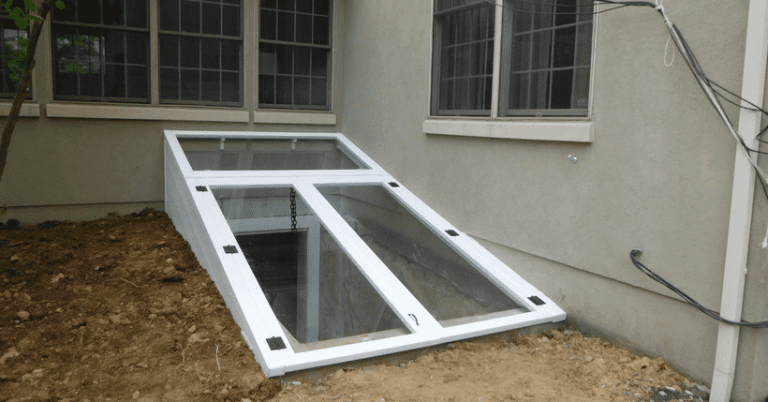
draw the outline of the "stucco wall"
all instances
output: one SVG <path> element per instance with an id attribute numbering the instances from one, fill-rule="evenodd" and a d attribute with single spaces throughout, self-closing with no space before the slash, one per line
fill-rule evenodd
<path id="1" fill-rule="evenodd" d="M 431 18 L 430 1 L 392 1 L 349 1 L 345 5 L 344 113 L 341 130 L 374 159 L 457 227 L 477 238 L 514 269 L 555 300 L 580 324 L 630 346 L 666 359 L 672 366 L 700 381 L 711 382 L 718 325 L 639 272 L 631 264 L 627 253 L 636 246 L 644 249 L 642 261 L 709 307 L 719 309 L 720 303 L 735 149 L 735 143 L 678 54 L 671 68 L 663 64 L 668 35 L 661 16 L 649 8 L 628 8 L 602 14 L 597 18 L 591 116 L 595 136 L 592 144 L 456 137 L 423 133 L 422 122 L 428 118 Z M 683 33 L 710 77 L 727 87 L 740 92 L 748 1 L 682 0 L 664 4 L 669 16 Z M 741 401 L 760 397 L 748 389 L 761 387 L 768 372 L 763 362 L 747 363 L 750 354 L 766 350 L 765 334 L 745 331 L 741 337 L 755 346 L 741 348 L 734 398 Z M 765 316 L 765 286 L 749 280 L 745 311 L 755 320 Z M 764 264 L 764 251 L 752 251 L 751 264 Z M 739 120 L 736 108 L 726 107 L 734 121 Z M 576 165 L 567 158 L 572 154 L 578 157 Z M 765 213 L 757 226 L 764 230 Z"/>

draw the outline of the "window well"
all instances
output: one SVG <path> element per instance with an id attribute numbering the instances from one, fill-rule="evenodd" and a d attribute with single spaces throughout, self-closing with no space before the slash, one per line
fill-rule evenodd
<path id="1" fill-rule="evenodd" d="M 165 131 L 166 210 L 216 284 L 249 345 L 268 376 L 414 349 L 564 319 L 565 312 L 468 236 L 461 234 L 400 184 L 375 163 L 341 134 L 214 132 Z"/>

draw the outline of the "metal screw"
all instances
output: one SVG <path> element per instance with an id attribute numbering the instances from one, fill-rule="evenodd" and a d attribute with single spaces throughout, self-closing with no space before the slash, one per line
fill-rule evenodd
<path id="1" fill-rule="evenodd" d="M 576 163 L 578 162 L 578 160 L 577 156 L 573 155 L 574 154 L 570 154 L 569 153 L 568 158 L 571 162 Z"/>

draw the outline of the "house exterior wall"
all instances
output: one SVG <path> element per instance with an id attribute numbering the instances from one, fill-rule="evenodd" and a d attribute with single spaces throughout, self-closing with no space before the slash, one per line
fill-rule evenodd
<path id="1" fill-rule="evenodd" d="M 432 18 L 430 1 L 346 1 L 344 11 L 346 17 L 342 131 L 368 154 L 456 226 L 480 241 L 512 268 L 560 304 L 577 324 L 632 348 L 666 359 L 671 366 L 697 381 L 711 382 L 718 324 L 633 268 L 628 255 L 631 248 L 643 248 L 642 261 L 705 305 L 718 311 L 720 304 L 736 145 L 678 53 L 671 68 L 663 65 L 668 34 L 661 16 L 651 8 L 627 8 L 598 15 L 596 24 L 590 118 L 557 122 L 591 121 L 594 139 L 591 143 L 481 138 L 426 134 L 421 126 L 429 117 Z M 741 86 L 748 0 L 731 2 L 682 0 L 664 5 L 671 20 L 680 28 L 710 77 L 739 93 Z M 765 399 L 768 368 L 758 357 L 767 349 L 765 330 L 742 330 L 733 397 L 737 400 Z M 743 318 L 756 321 L 766 318 L 765 251 L 759 248 L 766 222 L 765 200 L 760 189 L 757 197 Z M 738 121 L 737 108 L 725 106 L 733 121 Z M 573 164 L 568 155 L 579 157 Z"/>
<path id="2" fill-rule="evenodd" d="M 661 17 L 650 8 L 627 8 L 602 14 L 596 20 L 590 116 L 585 119 L 558 119 L 562 124 L 591 122 L 594 139 L 591 143 L 480 138 L 427 134 L 421 128 L 429 116 L 432 17 L 430 0 L 336 0 L 334 7 L 333 114 L 336 124 L 263 124 L 271 115 L 255 111 L 255 77 L 245 76 L 245 107 L 249 122 L 232 122 L 215 108 L 177 107 L 163 112 L 177 111 L 182 120 L 150 120 L 157 107 L 147 107 L 147 119 L 83 118 L 49 117 L 65 103 L 51 101 L 50 39 L 42 39 L 34 81 L 35 98 L 41 117 L 23 117 L 16 128 L 0 190 L 0 204 L 11 207 L 3 219 L 15 218 L 29 224 L 51 219 L 93 219 L 112 211 L 123 213 L 163 206 L 162 129 L 190 130 L 341 131 L 431 207 L 474 238 L 564 308 L 576 325 L 624 345 L 664 359 L 674 368 L 698 381 L 711 382 L 718 324 L 635 270 L 628 258 L 631 248 L 642 247 L 641 261 L 715 311 L 720 306 L 735 145 L 678 54 L 672 67 L 664 67 L 664 52 L 668 36 Z M 678 25 L 711 78 L 736 91 L 740 91 L 748 0 L 680 0 L 664 4 L 669 17 Z M 756 321 L 768 318 L 768 261 L 760 245 L 768 216 L 768 205 L 759 187 L 755 195 L 743 319 Z M 758 401 L 768 396 L 768 330 L 742 329 L 733 398 L 740 401 Z M 247 14 L 256 17 L 254 2 L 246 2 Z M 86 103 L 79 113 L 101 113 Z M 254 51 L 246 49 L 246 63 L 254 64 Z M 725 106 L 735 122 L 738 110 Z M 570 162 L 568 155 L 578 156 L 578 164 Z"/>

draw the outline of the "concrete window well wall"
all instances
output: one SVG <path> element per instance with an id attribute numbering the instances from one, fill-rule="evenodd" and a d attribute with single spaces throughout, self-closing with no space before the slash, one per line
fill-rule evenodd
<path id="1" fill-rule="evenodd" d="M 214 280 L 267 376 L 419 348 L 564 319 L 566 313 L 468 236 L 458 231 L 412 194 L 341 134 L 218 132 L 165 132 L 166 211 Z"/>

